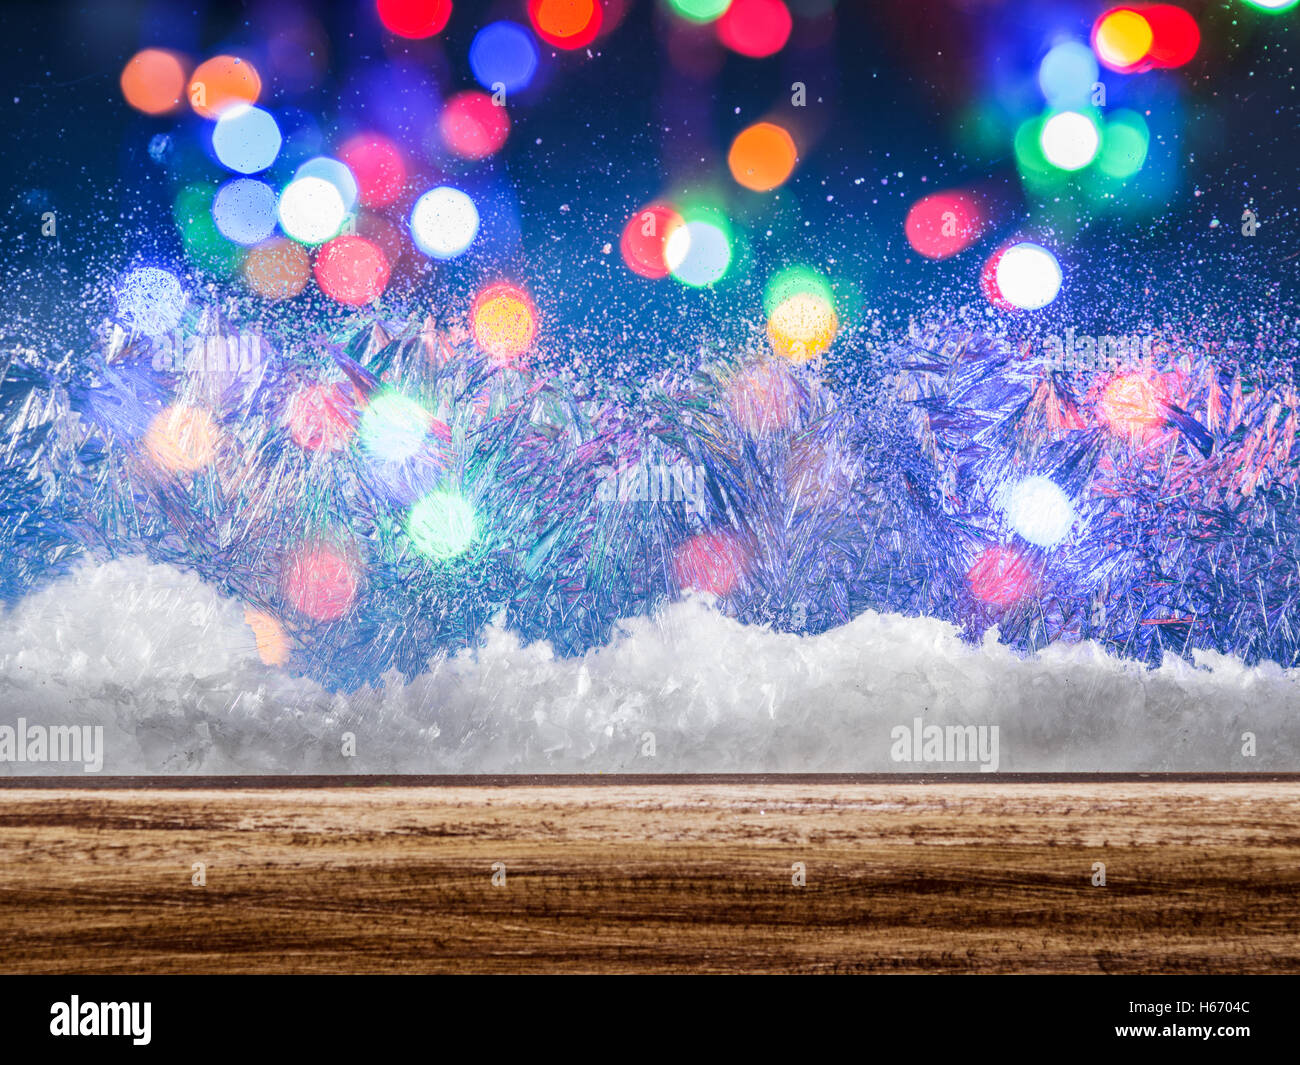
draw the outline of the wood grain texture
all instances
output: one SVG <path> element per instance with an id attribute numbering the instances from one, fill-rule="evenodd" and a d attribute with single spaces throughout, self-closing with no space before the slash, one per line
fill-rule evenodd
<path id="1" fill-rule="evenodd" d="M 0 971 L 12 973 L 255 972 L 1300 972 L 1300 781 L 1168 783 L 722 783 L 397 787 L 134 789 L 25 788 L 15 781 L 0 790 Z M 807 863 L 807 886 L 791 886 L 791 864 Z M 207 886 L 191 886 L 192 862 L 206 863 Z M 506 864 L 506 886 L 490 885 L 493 862 Z M 1106 887 L 1090 883 L 1096 861 L 1106 863 Z"/>

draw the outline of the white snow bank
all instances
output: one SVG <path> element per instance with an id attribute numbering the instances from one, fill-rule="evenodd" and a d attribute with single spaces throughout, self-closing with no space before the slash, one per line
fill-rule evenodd
<path id="1" fill-rule="evenodd" d="M 345 697 L 260 662 L 240 604 L 224 598 L 189 573 L 131 558 L 82 569 L 26 598 L 0 619 L 0 731 L 6 726 L 103 725 L 104 773 L 507 772 L 977 771 L 978 764 L 895 762 L 891 730 L 923 725 L 998 725 L 1000 770 L 1276 770 L 1300 768 L 1300 673 L 1269 665 L 1249 669 L 1233 658 L 1202 653 L 1195 666 L 1173 658 L 1157 671 L 1110 657 L 1095 645 L 1059 645 L 1029 659 L 991 640 L 971 648 L 946 621 L 868 613 L 833 631 L 804 638 L 741 625 L 700 600 L 676 604 L 657 618 L 630 619 L 611 643 L 576 659 L 556 659 L 548 644 L 523 645 L 507 630 L 490 628 L 479 651 L 436 660 L 409 684 L 394 674 L 375 687 Z M 79 764 L 0 761 L 0 774 L 81 772 Z M 1246 731 L 1256 734 L 1257 756 L 1241 754 Z M 343 756 L 344 733 L 355 734 L 356 757 Z"/>

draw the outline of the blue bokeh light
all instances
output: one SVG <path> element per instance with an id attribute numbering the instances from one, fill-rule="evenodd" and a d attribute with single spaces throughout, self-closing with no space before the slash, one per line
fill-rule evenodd
<path id="1" fill-rule="evenodd" d="M 230 241 L 246 246 L 257 244 L 271 235 L 276 225 L 277 193 L 268 185 L 255 179 L 242 178 L 229 181 L 219 189 L 214 198 L 212 208 L 213 218 L 219 232 Z"/>
<path id="2" fill-rule="evenodd" d="M 510 21 L 498 21 L 483 28 L 476 35 L 469 49 L 469 63 L 476 79 L 486 90 L 493 91 L 497 85 L 503 85 L 507 92 L 521 91 L 529 86 L 537 69 L 538 53 L 532 35 L 522 27 Z"/>
<path id="3" fill-rule="evenodd" d="M 246 174 L 258 173 L 270 167 L 275 161 L 282 143 L 281 133 L 274 118 L 269 112 L 255 106 L 237 106 L 224 111 L 213 128 L 212 143 L 215 154 L 222 165 L 235 172 Z"/>

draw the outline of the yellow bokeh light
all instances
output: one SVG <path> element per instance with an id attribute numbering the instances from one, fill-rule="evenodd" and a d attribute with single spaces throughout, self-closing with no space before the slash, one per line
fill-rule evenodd
<path id="1" fill-rule="evenodd" d="M 823 354 L 832 345 L 838 330 L 838 319 L 834 308 L 823 298 L 815 294 L 798 293 L 789 297 L 772 310 L 768 323 L 768 338 L 776 353 L 794 362 L 803 362 Z"/>
<path id="2" fill-rule="evenodd" d="M 1135 67 L 1148 55 L 1153 43 L 1153 33 L 1150 22 L 1135 10 L 1121 8 L 1105 14 L 1096 24 L 1093 43 L 1098 58 L 1107 66 L 1117 71 L 1125 71 Z"/>

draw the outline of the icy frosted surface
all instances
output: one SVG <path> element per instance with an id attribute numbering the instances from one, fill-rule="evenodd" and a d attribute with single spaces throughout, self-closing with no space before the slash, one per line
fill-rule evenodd
<path id="1" fill-rule="evenodd" d="M 23 601 L 3 618 L 0 724 L 103 724 L 106 741 L 105 773 L 861 771 L 975 769 L 974 765 L 916 765 L 890 761 L 890 729 L 922 717 L 925 724 L 997 724 L 1002 771 L 1065 770 L 1283 769 L 1300 761 L 1300 673 L 1203 654 L 1196 667 L 1172 658 L 1156 671 L 1108 657 L 1093 645 L 1057 645 L 1029 660 L 992 640 L 973 648 L 945 621 L 870 613 L 815 637 L 784 634 L 738 623 L 698 599 L 675 604 L 658 617 L 628 620 L 615 640 L 578 658 L 557 658 L 545 643 L 522 646 L 516 635 L 492 625 L 479 651 L 435 661 L 409 684 L 392 674 L 384 683 L 345 696 L 261 663 L 240 607 L 182 571 L 131 558 L 81 569 Z M 0 773 L 69 773 L 79 766 L 0 762 Z M 1242 758 L 1240 736 L 1249 730 L 1258 736 L 1258 757 Z M 340 754 L 345 732 L 356 734 L 356 757 Z M 645 732 L 654 732 L 655 756 L 642 755 Z"/>

